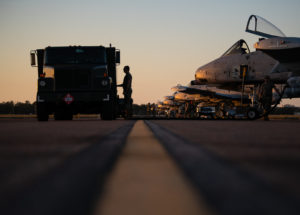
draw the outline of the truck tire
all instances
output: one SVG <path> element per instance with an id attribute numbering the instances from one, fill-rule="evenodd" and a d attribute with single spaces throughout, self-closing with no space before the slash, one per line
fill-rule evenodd
<path id="1" fill-rule="evenodd" d="M 38 103 L 37 106 L 37 117 L 38 121 L 48 121 L 49 117 L 47 110 L 46 104 L 42 104 Z"/>
<path id="2" fill-rule="evenodd" d="M 103 105 L 103 108 L 101 112 L 101 119 L 104 120 L 111 120 L 115 119 L 114 107 L 112 102 L 108 102 L 110 103 Z"/>
<path id="3" fill-rule="evenodd" d="M 102 121 L 103 120 L 113 120 L 114 118 L 114 114 L 112 110 L 106 110 L 108 109 L 104 110 L 103 110 L 101 114 Z"/>

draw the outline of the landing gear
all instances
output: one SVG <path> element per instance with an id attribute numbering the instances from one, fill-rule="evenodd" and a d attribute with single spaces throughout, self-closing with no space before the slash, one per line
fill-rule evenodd
<path id="1" fill-rule="evenodd" d="M 224 118 L 224 114 L 223 110 L 219 109 L 216 111 L 216 118 L 219 119 L 223 119 Z"/>
<path id="2" fill-rule="evenodd" d="M 247 118 L 250 120 L 254 120 L 258 118 L 259 116 L 258 111 L 254 108 L 249 108 L 249 110 L 247 112 Z"/>
<path id="3" fill-rule="evenodd" d="M 270 120 L 269 119 L 268 115 L 272 112 L 274 111 L 278 104 L 280 104 L 282 98 L 284 94 L 286 89 L 288 86 L 286 83 L 285 85 L 281 85 L 280 89 L 276 89 L 278 88 L 274 87 L 277 93 L 276 103 L 275 101 L 272 106 L 272 102 L 273 98 L 269 99 L 271 100 L 269 101 L 265 99 L 261 99 L 263 100 L 259 101 L 259 106 L 263 113 L 256 118 L 259 118 L 264 117 L 265 122 L 266 121 Z"/>

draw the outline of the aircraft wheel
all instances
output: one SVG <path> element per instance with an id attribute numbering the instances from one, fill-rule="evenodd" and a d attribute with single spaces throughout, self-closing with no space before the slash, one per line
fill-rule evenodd
<path id="1" fill-rule="evenodd" d="M 254 120 L 258 118 L 258 113 L 256 109 L 254 108 L 250 108 L 247 113 L 247 118 L 250 120 Z"/>
<path id="2" fill-rule="evenodd" d="M 224 114 L 222 110 L 218 110 L 216 114 L 216 117 L 219 119 L 223 119 L 224 118 Z"/>

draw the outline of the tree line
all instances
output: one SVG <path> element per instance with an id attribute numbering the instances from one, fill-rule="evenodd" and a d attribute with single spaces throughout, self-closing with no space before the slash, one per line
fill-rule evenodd
<path id="1" fill-rule="evenodd" d="M 36 102 L 30 103 L 30 101 L 20 102 L 16 102 L 11 101 L 7 102 L 4 102 L 0 103 L 0 114 L 36 114 Z M 133 114 L 138 115 L 145 115 L 147 111 L 146 109 L 147 109 L 146 105 L 143 104 L 141 105 L 134 104 L 133 107 Z"/>
<path id="2" fill-rule="evenodd" d="M 36 114 L 36 102 L 30 103 L 30 101 L 20 102 L 16 102 L 11 101 L 7 102 L 4 102 L 0 103 L 0 114 Z M 300 107 L 296 107 L 292 105 L 286 105 L 282 107 L 277 107 L 272 114 L 279 115 L 292 115 L 296 113 L 300 113 Z M 139 105 L 137 104 L 133 104 L 133 114 L 136 115 L 146 115 L 147 113 L 147 104 L 143 104 Z"/>
<path id="3" fill-rule="evenodd" d="M 30 101 L 20 102 L 16 102 L 11 101 L 7 102 L 4 102 L 0 103 L 0 114 L 35 114 L 35 106 L 36 102 L 32 103 L 28 102 Z"/>

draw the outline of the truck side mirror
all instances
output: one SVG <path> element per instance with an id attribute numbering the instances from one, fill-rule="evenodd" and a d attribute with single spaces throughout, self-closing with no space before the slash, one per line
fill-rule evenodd
<path id="1" fill-rule="evenodd" d="M 36 66 L 36 56 L 35 52 L 31 51 L 30 55 L 31 57 L 31 66 Z"/>
<path id="2" fill-rule="evenodd" d="M 118 49 L 116 52 L 116 63 L 120 63 L 120 51 Z"/>

